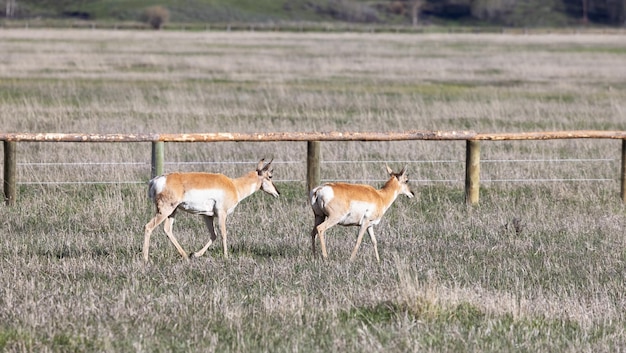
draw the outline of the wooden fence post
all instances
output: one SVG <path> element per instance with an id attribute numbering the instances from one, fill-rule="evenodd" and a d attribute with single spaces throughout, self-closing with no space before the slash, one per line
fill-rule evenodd
<path id="1" fill-rule="evenodd" d="M 622 139 L 622 148 L 621 169 L 621 197 L 623 202 L 626 203 L 626 139 Z"/>
<path id="2" fill-rule="evenodd" d="M 320 184 L 320 141 L 307 141 L 307 191 L 309 191 Z"/>
<path id="3" fill-rule="evenodd" d="M 465 186 L 466 204 L 470 205 L 474 205 L 478 204 L 479 200 L 480 176 L 480 145 L 478 140 L 466 140 L 466 171 Z"/>
<path id="4" fill-rule="evenodd" d="M 164 173 L 164 141 L 152 141 L 151 168 L 151 179 Z"/>
<path id="5" fill-rule="evenodd" d="M 16 141 L 4 141 L 4 177 L 3 181 L 4 195 L 5 201 L 7 205 L 11 206 L 15 205 L 17 193 L 16 183 L 16 176 L 17 172 L 16 163 Z"/>

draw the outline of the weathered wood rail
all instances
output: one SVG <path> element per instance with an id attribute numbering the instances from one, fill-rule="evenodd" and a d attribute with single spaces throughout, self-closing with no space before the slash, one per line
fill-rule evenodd
<path id="1" fill-rule="evenodd" d="M 0 133 L 0 140 L 4 141 L 27 142 L 228 142 L 275 142 L 283 141 L 287 142 L 308 141 L 390 141 L 413 140 L 466 140 L 478 135 L 471 131 L 432 131 L 410 130 L 401 132 L 279 132 L 257 133 L 200 133 L 178 134 L 80 134 L 58 133 Z"/>
<path id="2" fill-rule="evenodd" d="M 5 202 L 12 206 L 17 200 L 16 169 L 17 143 L 28 142 L 122 142 L 130 143 L 137 142 L 152 142 L 152 176 L 163 174 L 164 142 L 171 142 L 288 142 L 307 141 L 307 187 L 310 189 L 320 183 L 320 142 L 327 141 L 395 141 L 418 140 L 437 140 L 441 141 L 466 140 L 466 159 L 465 192 L 467 204 L 477 204 L 479 200 L 480 174 L 480 141 L 532 140 L 573 139 L 622 139 L 620 184 L 622 201 L 626 203 L 626 131 L 606 131 L 592 130 L 541 132 L 497 133 L 477 133 L 473 131 L 434 131 L 410 130 L 399 132 L 280 132 L 258 133 L 201 133 L 179 134 L 83 134 L 61 133 L 0 133 L 0 138 L 4 146 L 4 177 L 3 182 Z"/>

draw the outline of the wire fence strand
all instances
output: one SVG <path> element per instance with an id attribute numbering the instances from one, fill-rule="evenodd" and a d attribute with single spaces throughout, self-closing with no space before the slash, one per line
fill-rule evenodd
<path id="1" fill-rule="evenodd" d="M 89 167 L 115 167 L 119 166 L 130 167 L 145 167 L 148 172 L 151 164 L 146 162 L 47 162 L 25 161 L 16 164 L 22 167 L 78 167 L 82 166 Z M 483 183 L 539 183 L 562 182 L 611 182 L 619 179 L 613 178 L 503 178 L 481 179 Z M 568 158 L 564 159 L 485 159 L 480 162 L 497 164 L 504 163 L 599 163 L 616 162 L 615 158 Z M 350 165 L 359 164 L 378 164 L 382 163 L 393 164 L 444 164 L 465 163 L 465 160 L 451 159 L 444 159 L 440 160 L 390 160 L 386 161 L 374 160 L 332 160 L 322 161 L 321 164 L 335 165 L 340 164 Z M 144 180 L 88 181 L 17 181 L 21 185 L 93 185 L 100 184 L 104 185 L 113 184 L 144 184 L 148 181 L 148 177 Z M 173 166 L 212 165 L 254 165 L 258 161 L 170 161 L 163 164 Z M 445 179 L 447 178 L 433 179 L 418 178 L 410 181 L 421 184 L 440 183 L 463 183 L 465 179 L 459 178 Z M 354 183 L 362 183 L 385 182 L 387 179 L 344 179 L 340 178 L 330 179 L 321 179 L 321 183 L 334 181 Z M 292 165 L 305 165 L 306 161 L 293 160 L 289 161 L 274 161 L 273 164 Z M 285 178 L 287 179 L 275 179 L 275 182 L 305 182 L 301 179 Z"/>

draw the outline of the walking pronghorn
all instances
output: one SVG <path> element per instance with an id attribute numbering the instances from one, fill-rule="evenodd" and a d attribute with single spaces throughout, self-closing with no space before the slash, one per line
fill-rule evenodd
<path id="1" fill-rule="evenodd" d="M 145 232 L 143 250 L 144 261 L 148 261 L 150 236 L 154 229 L 165 220 L 164 229 L 169 238 L 183 258 L 202 256 L 216 238 L 214 226 L 214 217 L 218 218 L 223 244 L 224 258 L 228 257 L 227 244 L 226 219 L 228 214 L 232 213 L 238 203 L 260 189 L 278 198 L 279 193 L 272 181 L 271 161 L 266 164 L 261 160 L 258 164 L 256 169 L 238 178 L 232 179 L 221 174 L 201 173 L 197 172 L 185 173 L 171 173 L 153 178 L 149 183 L 149 195 L 156 205 L 156 215 L 145 226 Z M 202 215 L 210 234 L 210 240 L 202 249 L 188 256 L 179 244 L 172 232 L 175 214 L 178 209 L 194 214 Z"/>
<path id="2" fill-rule="evenodd" d="M 400 194 L 404 194 L 410 198 L 414 197 L 414 193 L 410 190 L 406 173 L 406 165 L 399 173 L 395 173 L 386 165 L 390 178 L 379 191 L 369 185 L 340 183 L 328 183 L 314 188 L 310 194 L 311 205 L 315 216 L 315 224 L 311 233 L 313 254 L 315 254 L 315 243 L 316 235 L 319 234 L 323 257 L 327 258 L 327 254 L 324 234 L 328 229 L 337 224 L 348 226 L 360 226 L 356 244 L 350 258 L 351 262 L 355 257 L 365 232 L 367 230 L 373 244 L 377 261 L 380 262 L 377 246 L 377 242 L 373 230 L 373 226 L 379 223 L 386 211 Z"/>

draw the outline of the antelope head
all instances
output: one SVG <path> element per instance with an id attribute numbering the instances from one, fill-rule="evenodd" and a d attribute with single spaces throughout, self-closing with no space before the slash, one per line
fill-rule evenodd
<path id="1" fill-rule="evenodd" d="M 263 158 L 258 164 L 256 170 L 259 178 L 261 182 L 261 190 L 277 198 L 280 194 L 275 186 L 272 181 L 273 168 L 270 168 L 273 159 L 265 165 Z"/>
<path id="2" fill-rule="evenodd" d="M 389 176 L 395 178 L 398 183 L 398 188 L 399 194 L 403 194 L 412 199 L 415 195 L 410 189 L 408 184 L 409 180 L 406 172 L 407 166 L 404 166 L 400 172 L 398 173 L 393 172 L 391 168 L 386 164 L 387 173 L 388 171 Z"/>

